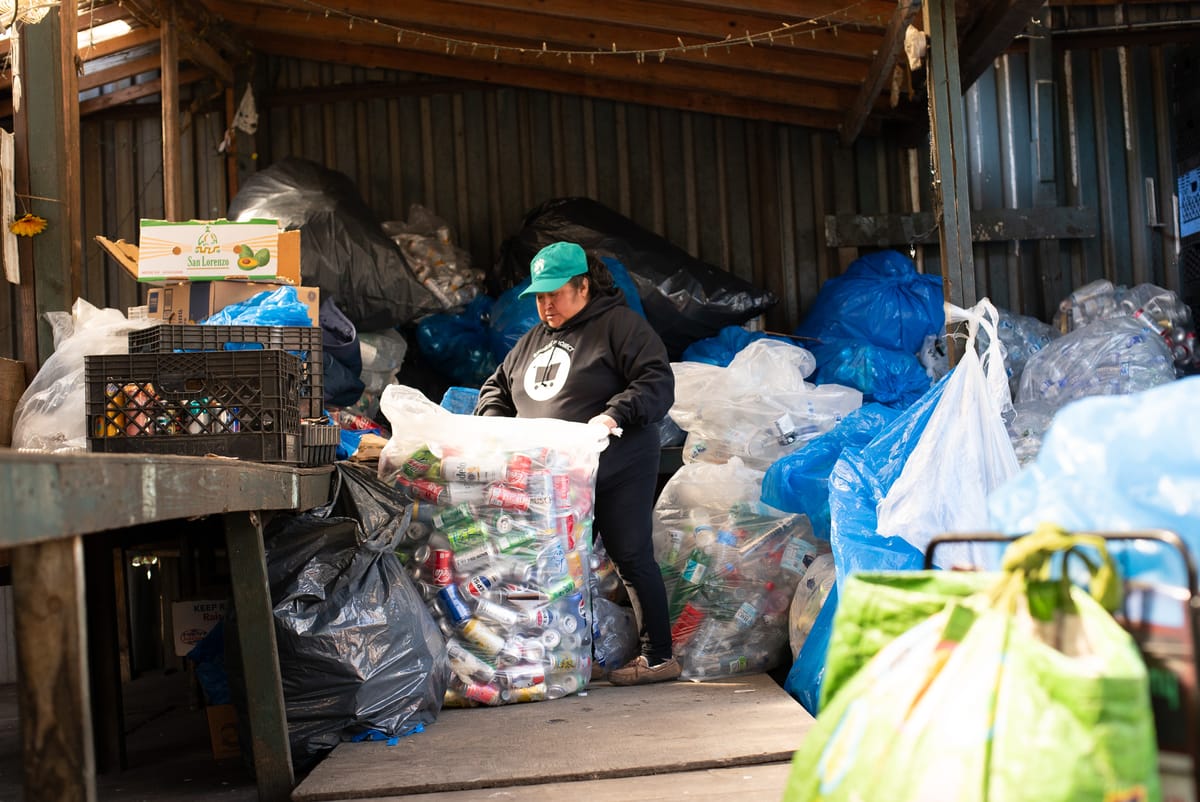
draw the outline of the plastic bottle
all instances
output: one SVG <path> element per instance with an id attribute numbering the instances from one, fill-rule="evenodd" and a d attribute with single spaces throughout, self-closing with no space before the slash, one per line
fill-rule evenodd
<path id="1" fill-rule="evenodd" d="M 722 529 L 717 532 L 716 540 L 712 548 L 712 555 L 711 568 L 715 574 L 729 574 L 735 572 L 739 564 L 738 541 L 733 531 L 728 529 Z"/>
<path id="2" fill-rule="evenodd" d="M 689 555 L 688 559 L 676 585 L 671 601 L 669 613 L 671 619 L 677 618 L 683 607 L 688 601 L 702 586 L 709 568 L 710 555 L 697 545 Z"/>

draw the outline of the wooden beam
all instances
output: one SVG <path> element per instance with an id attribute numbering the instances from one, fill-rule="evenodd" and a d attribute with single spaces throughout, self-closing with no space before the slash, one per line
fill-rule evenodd
<path id="1" fill-rule="evenodd" d="M 61 117 L 63 129 L 61 142 L 65 149 L 61 154 L 63 174 L 61 220 L 64 227 L 65 249 L 68 258 L 67 267 L 66 301 L 73 303 L 83 293 L 82 196 L 82 176 L 78 87 L 79 60 L 77 54 L 78 13 L 68 13 L 59 15 L 59 68 L 62 76 Z"/>
<path id="2" fill-rule="evenodd" d="M 263 41 L 259 52 L 302 59 L 348 64 L 360 67 L 405 70 L 484 83 L 493 86 L 512 86 L 669 108 L 835 130 L 842 116 L 834 110 L 805 108 L 801 105 L 765 102 L 757 98 L 729 96 L 698 90 L 684 91 L 664 88 L 651 84 L 630 83 L 592 75 L 566 76 L 547 70 L 517 65 L 507 65 L 498 70 L 490 60 L 481 62 L 457 57 L 408 52 L 388 47 L 360 46 L 352 50 L 339 43 L 272 35 Z"/>
<path id="3" fill-rule="evenodd" d="M 226 85 L 232 85 L 234 81 L 233 67 L 218 51 L 190 30 L 181 26 L 180 48 L 184 58 L 206 69 L 216 78 Z"/>
<path id="4" fill-rule="evenodd" d="M 911 21 L 920 8 L 922 0 L 900 0 L 892 14 L 882 43 L 876 53 L 867 77 L 862 84 L 858 95 L 848 112 L 840 133 L 842 144 L 847 146 L 853 143 L 860 133 L 884 86 L 890 79 L 897 61 L 897 57 L 903 48 L 906 31 Z"/>
<path id="5" fill-rule="evenodd" d="M 1083 207 L 971 210 L 971 238 L 973 242 L 993 242 L 1095 238 L 1098 228 L 1095 209 Z M 907 214 L 859 215 L 855 214 L 829 215 L 825 216 L 825 237 L 827 247 L 889 247 L 936 243 L 938 239 L 937 220 L 933 212 L 918 212 Z"/>
<path id="6" fill-rule="evenodd" d="M 1032 15 L 1045 4 L 1045 0 L 993 0 L 985 8 L 965 35 L 959 48 L 960 56 L 959 80 L 964 91 L 974 83 L 1010 45 L 1014 39 L 1028 24 Z"/>
<path id="7" fill-rule="evenodd" d="M 163 0 L 163 13 L 160 28 L 162 154 L 162 165 L 165 220 L 181 221 L 182 191 L 182 173 L 180 159 L 178 40 L 175 9 L 175 0 Z"/>
<path id="8" fill-rule="evenodd" d="M 968 156 L 959 68 L 957 27 L 953 0 L 928 0 L 924 7 L 924 28 L 930 39 L 928 58 L 928 83 L 935 185 L 935 216 L 938 221 L 941 267 L 945 299 L 961 307 L 969 307 L 977 301 L 976 295 L 967 180 Z"/>
<path id="9" fill-rule="evenodd" d="M 154 79 L 144 83 L 138 84 L 95 98 L 80 102 L 80 117 L 130 102 L 142 98 L 161 93 L 161 79 Z M 180 86 L 202 80 L 208 77 L 206 71 L 196 68 L 188 68 L 180 71 L 178 81 Z M 0 109 L 0 117 L 4 111 Z"/>
<path id="10" fill-rule="evenodd" d="M 158 54 L 151 53 L 109 68 L 86 73 L 79 78 L 79 91 L 84 91 L 131 78 L 141 74 L 159 70 L 162 63 Z"/>

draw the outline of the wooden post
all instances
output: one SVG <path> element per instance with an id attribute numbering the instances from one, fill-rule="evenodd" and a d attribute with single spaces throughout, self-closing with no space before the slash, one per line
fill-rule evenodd
<path id="1" fill-rule="evenodd" d="M 14 621 L 18 656 L 18 698 L 22 737 L 24 797 L 28 802 L 96 802 L 89 681 L 86 666 L 87 646 L 86 639 L 82 538 L 77 536 L 13 548 Z"/>
<path id="2" fill-rule="evenodd" d="M 294 782 L 273 618 L 268 582 L 260 515 L 252 512 L 237 512 L 224 515 L 226 540 L 249 714 L 254 764 L 260 802 L 286 802 L 289 798 Z"/>
<path id="3" fill-rule="evenodd" d="M 954 3 L 947 0 L 929 0 L 925 6 L 925 29 L 930 36 L 928 89 L 932 123 L 932 145 L 935 168 L 935 215 L 940 224 L 939 234 L 945 299 L 961 307 L 972 306 L 977 301 L 973 257 L 967 177 L 968 164 L 960 74 L 957 29 Z"/>
<path id="4" fill-rule="evenodd" d="M 164 214 L 167 220 L 180 221 L 182 213 L 182 174 L 180 156 L 178 42 L 175 0 L 167 0 L 163 3 L 160 34 L 162 125 Z"/>
<path id="5" fill-rule="evenodd" d="M 49 9 L 44 19 L 37 24 L 20 26 L 22 101 L 15 113 L 14 127 L 19 131 L 17 159 L 28 168 L 28 196 L 25 208 L 48 220 L 47 230 L 32 239 L 32 265 L 21 273 L 23 284 L 29 274 L 34 296 L 34 311 L 37 327 L 37 365 L 53 352 L 53 339 L 43 313 L 68 309 L 81 290 L 80 155 L 76 69 L 76 14 L 70 5 L 65 15 L 57 4 Z"/>

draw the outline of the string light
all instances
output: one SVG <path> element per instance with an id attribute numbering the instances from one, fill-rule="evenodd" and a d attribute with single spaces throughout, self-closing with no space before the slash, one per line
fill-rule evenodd
<path id="1" fill-rule="evenodd" d="M 573 57 L 585 57 L 593 65 L 597 56 L 633 56 L 638 64 L 644 64 L 648 53 L 657 55 L 659 63 L 665 62 L 668 53 L 682 55 L 698 53 L 707 59 L 709 47 L 723 45 L 728 53 L 735 46 L 748 46 L 752 48 L 762 41 L 774 46 L 776 35 L 785 35 L 791 43 L 795 43 L 795 33 L 791 29 L 800 24 L 806 25 L 814 40 L 819 31 L 828 31 L 837 36 L 839 27 L 850 24 L 861 30 L 861 21 L 845 19 L 852 10 L 865 4 L 868 0 L 856 0 L 837 10 L 799 22 L 786 22 L 772 29 L 754 33 L 746 28 L 744 36 L 734 39 L 731 33 L 722 38 L 687 45 L 680 35 L 675 37 L 679 46 L 668 48 L 622 49 L 613 41 L 608 49 L 563 49 L 551 48 L 543 41 L 539 50 L 516 46 L 469 40 L 392 24 L 375 17 L 362 17 L 351 12 L 325 5 L 317 0 L 302 0 L 307 6 L 324 14 L 325 18 L 336 16 L 346 21 L 349 29 L 353 29 L 356 22 L 394 31 L 396 44 L 401 44 L 406 34 L 415 42 L 426 40 L 443 45 L 447 54 L 457 53 L 459 48 L 470 48 L 472 56 L 480 47 L 492 50 L 492 59 L 497 61 L 502 53 L 520 56 L 533 52 L 538 59 L 544 56 L 565 58 L 568 64 L 573 64 Z"/>

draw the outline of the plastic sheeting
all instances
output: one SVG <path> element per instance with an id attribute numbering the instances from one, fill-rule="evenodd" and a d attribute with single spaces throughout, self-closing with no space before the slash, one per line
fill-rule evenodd
<path id="1" fill-rule="evenodd" d="M 230 220 L 261 218 L 276 219 L 286 229 L 301 229 L 301 271 L 303 281 L 334 297 L 349 318 L 360 330 L 371 331 L 407 324 L 428 313 L 443 310 L 443 305 L 417 278 L 396 244 L 385 234 L 379 221 L 366 205 L 349 177 L 306 160 L 288 157 L 248 177 L 227 210 Z"/>
<path id="2" fill-rule="evenodd" d="M 694 341 L 715 335 L 725 326 L 741 324 L 767 310 L 778 301 L 771 292 L 757 288 L 734 275 L 695 258 L 673 244 L 596 201 L 585 198 L 563 198 L 547 201 L 526 214 L 523 228 L 505 242 L 498 268 L 500 281 L 507 287 L 528 276 L 529 263 L 540 248 L 557 241 L 577 242 L 593 256 L 615 258 L 625 265 L 637 286 L 648 321 L 664 341 L 672 360 L 679 360 L 684 349 Z"/>

